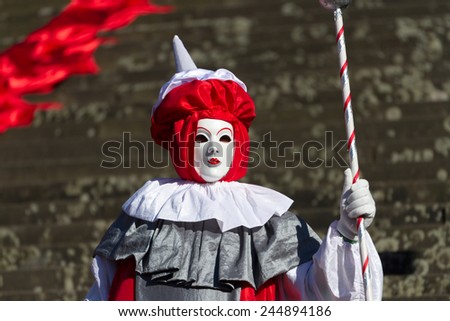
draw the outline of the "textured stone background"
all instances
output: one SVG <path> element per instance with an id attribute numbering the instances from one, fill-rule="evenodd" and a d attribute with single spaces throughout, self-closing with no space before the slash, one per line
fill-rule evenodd
<path id="1" fill-rule="evenodd" d="M 47 97 L 29 97 L 33 100 L 56 99 L 64 104 L 62 111 L 39 113 L 30 128 L 12 130 L 0 136 L 0 300 L 81 300 L 92 282 L 89 270 L 92 251 L 126 199 L 149 178 L 174 176 L 171 168 L 155 168 L 138 162 L 153 153 L 160 155 L 161 150 L 150 145 L 144 149 L 137 146 L 151 142 L 149 131 L 149 113 L 160 87 L 174 72 L 170 42 L 174 34 L 180 35 L 199 67 L 214 69 L 224 67 L 232 70 L 247 84 L 257 106 L 257 116 L 251 134 L 253 141 L 261 140 L 269 131 L 275 141 L 293 141 L 294 146 L 279 158 L 275 168 L 261 164 L 251 169 L 245 181 L 274 188 L 295 199 L 294 207 L 322 236 L 328 224 L 338 216 L 337 204 L 341 188 L 343 167 L 331 162 L 332 145 L 345 138 L 332 13 L 322 9 L 316 0 L 224 0 L 219 2 L 202 0 L 161 0 L 156 3 L 176 5 L 176 11 L 167 15 L 141 17 L 132 25 L 113 34 L 119 39 L 118 45 L 103 47 L 95 54 L 102 70 L 99 75 L 72 78 Z M 378 206 L 377 217 L 370 231 L 382 257 L 385 273 L 384 300 L 450 300 L 450 254 L 449 236 L 450 186 L 450 97 L 450 2 L 446 0 L 356 0 L 344 14 L 358 146 L 362 176 L 369 180 Z M 0 0 L 0 48 L 5 49 L 56 15 L 69 2 L 61 0 Z M 287 170 L 282 164 L 311 139 L 325 144 L 326 131 L 332 132 L 334 141 L 318 154 L 329 163 L 311 169 L 303 164 Z M 124 133 L 129 133 L 124 159 L 129 168 L 106 169 L 101 167 L 103 144 L 109 140 L 122 142 Z M 267 155 L 260 147 L 257 155 Z"/>

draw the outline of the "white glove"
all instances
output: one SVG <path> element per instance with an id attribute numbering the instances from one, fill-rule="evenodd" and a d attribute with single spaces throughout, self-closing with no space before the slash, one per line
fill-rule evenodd
<path id="1" fill-rule="evenodd" d="M 344 182 L 340 206 L 340 218 L 338 222 L 337 229 L 341 235 L 350 240 L 357 240 L 357 223 L 356 219 L 362 215 L 364 218 L 364 225 L 367 229 L 373 220 L 376 212 L 375 202 L 369 189 L 369 184 L 367 180 L 361 179 L 358 180 L 352 185 L 353 178 L 350 168 L 344 171 Z"/>

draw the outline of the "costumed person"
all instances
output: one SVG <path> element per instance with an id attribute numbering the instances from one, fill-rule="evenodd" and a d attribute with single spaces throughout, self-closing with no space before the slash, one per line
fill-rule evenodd
<path id="1" fill-rule="evenodd" d="M 364 300 L 364 290 L 356 224 L 356 217 L 363 216 L 367 228 L 375 217 L 375 204 L 368 187 L 368 181 L 361 179 L 353 184 L 350 170 L 346 169 L 340 209 L 340 219 L 331 224 L 325 237 L 322 241 L 307 223 L 289 210 L 293 202 L 290 198 L 269 188 L 238 182 L 246 174 L 249 143 L 248 131 L 255 114 L 255 107 L 244 83 L 228 70 L 222 69 L 214 71 L 197 68 L 180 39 L 176 36 L 173 41 L 177 72 L 161 89 L 158 100 L 152 109 L 151 132 L 154 141 L 170 151 L 171 159 L 179 178 L 161 178 L 150 180 L 123 204 L 121 214 L 107 231 L 95 251 L 91 268 L 95 281 L 85 300 L 359 300 Z M 367 233 L 372 277 L 372 289 L 375 299 L 381 300 L 383 275 L 380 259 L 373 243 Z"/>

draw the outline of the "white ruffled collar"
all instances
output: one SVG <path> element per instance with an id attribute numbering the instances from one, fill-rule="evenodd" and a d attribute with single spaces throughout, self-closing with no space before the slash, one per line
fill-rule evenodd
<path id="1" fill-rule="evenodd" d="M 252 228 L 264 225 L 273 215 L 281 216 L 290 208 L 293 200 L 282 194 L 271 189 L 255 185 L 236 182 L 221 182 L 202 184 L 180 179 L 155 179 L 147 182 L 132 196 L 122 206 L 123 211 L 133 217 L 153 222 L 159 219 L 163 219 L 172 221 L 195 222 L 212 219 L 216 219 L 222 231 L 226 231 L 239 226 Z"/>

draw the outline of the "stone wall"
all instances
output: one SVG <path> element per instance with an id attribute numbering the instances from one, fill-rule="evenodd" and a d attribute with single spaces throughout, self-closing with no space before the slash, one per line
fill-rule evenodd
<path id="1" fill-rule="evenodd" d="M 57 100 L 64 104 L 63 110 L 38 113 L 32 127 L 11 130 L 0 136 L 0 300 L 82 300 L 92 282 L 89 268 L 93 249 L 119 211 L 122 203 L 149 178 L 175 176 L 167 161 L 167 155 L 153 145 L 149 132 L 150 110 L 160 87 L 174 72 L 171 48 L 171 38 L 177 33 L 187 46 L 198 66 L 211 69 L 228 68 L 246 83 L 257 105 L 257 115 L 250 136 L 256 142 L 265 142 L 269 136 L 278 143 L 285 142 L 283 155 L 263 144 L 255 145 L 253 165 L 244 181 L 277 189 L 295 200 L 294 210 L 302 216 L 323 236 L 330 222 L 338 217 L 338 204 L 347 154 L 339 142 L 345 140 L 338 66 L 332 13 L 321 8 L 317 1 L 267 0 L 224 0 L 220 2 L 201 0 L 160 0 L 155 3 L 174 5 L 176 10 L 171 14 L 142 16 L 131 26 L 113 33 L 119 44 L 102 47 L 95 55 L 102 70 L 99 75 L 74 77 L 60 85 L 52 94 L 30 100 Z M 384 300 L 450 300 L 450 247 L 449 242 L 450 180 L 450 97 L 450 4 L 448 0 L 356 0 L 344 13 L 357 141 L 362 176 L 369 180 L 377 205 L 377 217 L 369 230 L 381 255 L 385 273 Z M 0 48 L 5 49 L 56 15 L 69 2 L 61 0 L 0 0 Z M 120 142 L 123 149 L 121 167 L 104 168 L 112 160 L 101 153 L 107 141 Z M 324 147 L 314 153 L 304 154 L 312 140 Z"/>

